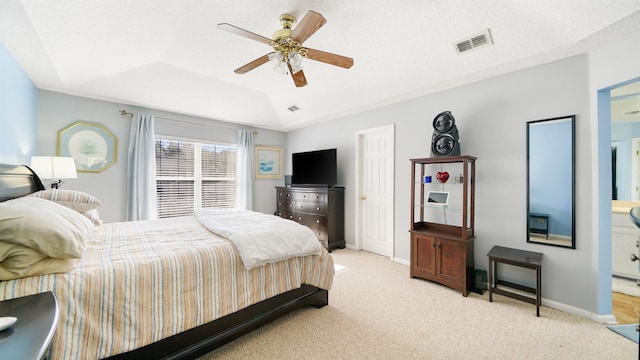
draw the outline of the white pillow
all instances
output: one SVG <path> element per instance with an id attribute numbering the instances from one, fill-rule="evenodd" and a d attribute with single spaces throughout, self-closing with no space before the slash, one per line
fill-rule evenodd
<path id="1" fill-rule="evenodd" d="M 79 191 L 56 189 L 48 189 L 33 193 L 30 196 L 41 198 L 55 202 L 80 212 L 88 211 L 97 208 L 103 204 L 98 199 L 87 193 Z"/>
<path id="2" fill-rule="evenodd" d="M 81 212 L 81 214 L 85 216 L 90 220 L 91 220 L 93 224 L 97 227 L 103 224 L 103 222 L 100 218 L 99 212 L 97 209 L 93 209 L 85 212 Z"/>
<path id="3" fill-rule="evenodd" d="M 85 216 L 73 210 L 54 202 L 35 197 L 26 196 L 0 203 L 0 241 L 21 245 L 35 250 L 49 257 L 56 258 L 80 258 L 84 252 L 91 235 L 95 230 L 93 223 Z"/>

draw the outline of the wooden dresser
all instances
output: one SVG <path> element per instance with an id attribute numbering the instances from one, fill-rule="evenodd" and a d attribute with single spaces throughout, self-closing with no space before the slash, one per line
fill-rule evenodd
<path id="1" fill-rule="evenodd" d="M 335 248 L 345 248 L 344 229 L 344 188 L 332 188 L 276 187 L 277 206 L 276 215 L 283 218 L 293 220 L 312 229 L 323 246 L 330 252 Z"/>

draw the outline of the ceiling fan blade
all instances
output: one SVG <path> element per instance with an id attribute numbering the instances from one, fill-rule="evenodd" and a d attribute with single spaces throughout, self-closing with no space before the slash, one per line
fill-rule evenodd
<path id="1" fill-rule="evenodd" d="M 353 64 L 353 59 L 348 57 L 343 56 L 314 49 L 306 48 L 308 50 L 307 57 L 310 59 L 341 67 L 349 69 Z"/>
<path id="2" fill-rule="evenodd" d="M 273 53 L 269 53 L 250 62 L 246 64 L 235 70 L 234 71 L 235 73 L 240 74 L 244 74 L 258 67 L 259 66 L 269 62 L 269 55 Z"/>
<path id="3" fill-rule="evenodd" d="M 264 43 L 271 46 L 272 41 L 271 39 L 254 33 L 240 28 L 230 24 L 226 23 L 221 23 L 217 25 L 218 29 L 230 32 L 234 34 Z"/>
<path id="4" fill-rule="evenodd" d="M 302 70 L 301 70 L 294 74 L 291 65 L 288 64 L 289 70 L 291 74 L 293 80 L 296 87 L 303 87 L 307 85 L 307 81 L 305 76 Z"/>
<path id="5" fill-rule="evenodd" d="M 295 26 L 290 35 L 291 38 L 297 41 L 301 44 L 317 31 L 321 27 L 326 23 L 326 19 L 320 14 L 316 12 L 309 10 L 305 15 L 301 21 Z"/>

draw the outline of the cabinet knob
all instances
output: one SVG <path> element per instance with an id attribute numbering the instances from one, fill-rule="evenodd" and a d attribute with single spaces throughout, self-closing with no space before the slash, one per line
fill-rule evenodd
<path id="1" fill-rule="evenodd" d="M 302 219 L 302 217 L 298 217 L 298 220 L 301 221 Z"/>
<path id="2" fill-rule="evenodd" d="M 434 243 L 432 243 L 432 247 L 435 248 L 436 246 L 436 244 Z"/>
<path id="3" fill-rule="evenodd" d="M 316 220 L 316 223 L 319 224 L 321 222 L 318 220 Z"/>
<path id="4" fill-rule="evenodd" d="M 317 207 L 316 210 L 319 211 L 320 211 L 320 207 Z"/>

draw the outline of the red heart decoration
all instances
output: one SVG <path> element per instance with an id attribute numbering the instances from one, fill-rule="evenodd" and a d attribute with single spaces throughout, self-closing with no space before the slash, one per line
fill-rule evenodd
<path id="1" fill-rule="evenodd" d="M 436 175 L 437 180 L 441 183 L 446 183 L 449 178 L 449 173 L 445 171 L 446 172 L 438 172 Z"/>

